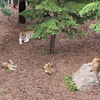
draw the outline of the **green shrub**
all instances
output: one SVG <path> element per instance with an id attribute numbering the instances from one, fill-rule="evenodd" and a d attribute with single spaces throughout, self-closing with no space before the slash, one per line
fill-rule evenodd
<path id="1" fill-rule="evenodd" d="M 72 76 L 68 76 L 64 79 L 64 83 L 67 88 L 71 91 L 75 92 L 77 90 L 77 86 L 72 82 Z"/>

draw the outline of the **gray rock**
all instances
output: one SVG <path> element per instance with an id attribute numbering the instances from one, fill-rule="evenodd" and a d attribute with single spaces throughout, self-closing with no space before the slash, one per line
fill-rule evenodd
<path id="1" fill-rule="evenodd" d="M 90 73 L 89 68 L 92 67 L 87 64 L 83 64 L 77 72 L 73 74 L 72 78 L 73 82 L 76 84 L 78 90 L 80 91 L 84 91 L 93 87 L 96 86 L 100 85 L 100 71 L 97 76 L 96 72 L 91 72 Z"/>

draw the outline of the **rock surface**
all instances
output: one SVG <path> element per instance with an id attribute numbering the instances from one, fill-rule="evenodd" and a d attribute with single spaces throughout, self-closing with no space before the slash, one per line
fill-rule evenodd
<path id="1" fill-rule="evenodd" d="M 87 64 L 83 64 L 80 68 L 76 73 L 74 73 L 72 77 L 73 77 L 73 81 L 76 85 L 78 90 L 80 91 L 84 91 L 91 88 L 95 86 L 99 86 L 100 84 L 100 73 L 99 71 L 98 76 L 95 72 L 91 72 L 90 73 L 89 68 L 92 67 Z"/>

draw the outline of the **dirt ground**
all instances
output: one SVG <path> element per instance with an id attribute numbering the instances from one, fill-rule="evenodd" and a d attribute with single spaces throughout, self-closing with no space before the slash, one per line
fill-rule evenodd
<path id="1" fill-rule="evenodd" d="M 100 57 L 100 35 L 95 34 L 94 32 L 88 29 L 89 24 L 93 22 L 94 21 L 89 21 L 82 26 L 78 27 L 85 32 L 86 32 L 86 36 L 82 38 L 79 38 L 71 40 L 67 40 L 64 34 L 59 34 L 56 39 L 56 54 L 51 54 L 47 53 L 47 52 L 49 48 L 49 38 L 48 40 L 43 42 L 42 40 L 38 39 L 37 40 L 33 39 L 28 42 L 29 43 L 24 43 L 23 45 L 19 45 L 19 40 L 18 42 L 19 35 L 19 31 L 22 30 L 27 30 L 26 27 L 28 25 L 29 21 L 25 24 L 18 24 L 18 13 L 17 9 L 12 8 L 13 14 L 12 14 L 9 19 L 6 15 L 5 17 L 0 11 L 0 100 L 99 100 L 100 98 L 100 86 L 98 87 L 94 87 L 93 89 L 83 92 L 78 91 L 74 93 L 71 92 L 65 87 L 64 82 L 64 78 L 69 75 L 71 75 L 77 71 L 83 63 L 87 63 L 91 61 L 92 57 Z M 17 70 L 11 73 L 7 73 L 1 66 L 1 62 L 8 61 L 9 59 L 13 60 L 17 65 Z M 55 74 L 51 75 L 47 75 L 43 70 L 43 66 L 49 61 L 53 61 L 53 66 L 55 70 Z"/>

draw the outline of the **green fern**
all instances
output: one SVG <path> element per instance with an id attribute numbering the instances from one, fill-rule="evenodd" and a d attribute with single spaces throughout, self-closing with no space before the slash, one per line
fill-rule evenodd
<path id="1" fill-rule="evenodd" d="M 21 11 L 19 15 L 22 15 L 27 18 L 35 18 L 33 17 L 34 9 L 30 9 L 32 10 L 26 10 L 22 12 Z"/>
<path id="2" fill-rule="evenodd" d="M 89 27 L 92 29 L 97 33 L 100 34 L 100 22 L 97 22 L 99 23 L 93 24 Z"/>
<path id="3" fill-rule="evenodd" d="M 0 9 L 4 14 L 6 16 L 10 16 L 12 14 L 11 10 L 10 10 L 6 8 L 7 4 L 7 0 L 0 0 Z"/>
<path id="4" fill-rule="evenodd" d="M 100 20 L 100 1 L 96 1 L 98 2 L 94 2 L 90 3 L 87 5 L 79 12 L 81 16 L 87 18 L 87 19 L 92 18 L 98 18 L 96 19 Z M 94 30 L 96 33 L 100 34 L 100 21 L 99 23 L 93 24 L 89 27 Z"/>
<path id="5" fill-rule="evenodd" d="M 72 76 L 68 76 L 64 79 L 64 83 L 67 88 L 71 91 L 76 92 L 77 88 L 76 83 L 75 85 L 72 81 Z"/>
<path id="6" fill-rule="evenodd" d="M 34 38 L 37 38 L 38 36 L 42 36 L 43 39 L 46 39 L 48 35 L 48 34 L 52 34 L 53 35 L 59 33 L 57 31 L 59 30 L 59 26 L 57 26 L 57 23 L 59 25 L 59 22 L 54 18 L 52 18 L 52 19 L 46 22 L 40 23 L 42 24 L 36 25 L 34 27 L 34 31 L 35 31 L 33 35 Z"/>
<path id="7" fill-rule="evenodd" d="M 3 11 L 5 16 L 10 16 L 12 14 L 11 10 L 4 8 Z"/>
<path id="8" fill-rule="evenodd" d="M 79 13 L 82 17 L 86 17 L 89 16 L 93 17 L 93 15 L 96 17 L 100 17 L 100 2 L 94 2 L 87 4 Z"/>
<path id="9" fill-rule="evenodd" d="M 41 9 L 46 11 L 53 12 L 60 12 L 64 10 L 57 4 L 56 0 L 45 0 L 44 2 L 39 5 L 36 6 L 37 11 L 38 10 L 42 10 Z"/>

